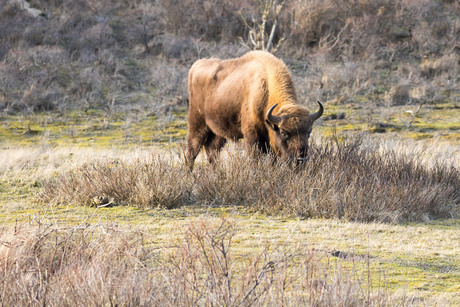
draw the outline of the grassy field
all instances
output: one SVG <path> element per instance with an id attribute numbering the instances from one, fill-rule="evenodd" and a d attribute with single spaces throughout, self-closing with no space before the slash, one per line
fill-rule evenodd
<path id="1" fill-rule="evenodd" d="M 13 117 L 5 118 L 2 131 L 8 141 L 2 142 L 0 170 L 1 178 L 0 221 L 2 225 L 0 255 L 6 273 L 13 260 L 19 268 L 30 256 L 39 258 L 37 270 L 49 270 L 50 278 L 34 277 L 41 286 L 36 289 L 19 276 L 20 286 L 9 289 L 3 284 L 3 301 L 9 304 L 6 295 L 14 295 L 22 302 L 30 300 L 31 291 L 36 291 L 37 302 L 47 301 L 51 305 L 66 302 L 52 297 L 64 297 L 65 289 L 52 286 L 58 282 L 74 288 L 74 281 L 63 280 L 51 264 L 56 256 L 25 250 L 24 242 L 37 246 L 44 245 L 62 257 L 85 259 L 86 252 L 96 253 L 77 246 L 105 246 L 109 237 L 118 238 L 138 253 L 140 235 L 145 242 L 142 246 L 150 256 L 135 260 L 144 263 L 138 273 L 145 269 L 142 285 L 149 282 L 156 287 L 178 280 L 180 274 L 167 269 L 160 277 L 150 271 L 162 263 L 161 268 L 178 268 L 176 261 L 195 248 L 196 261 L 191 272 L 199 267 L 222 282 L 228 279 L 227 275 L 219 275 L 214 266 L 205 268 L 201 258 L 208 250 L 221 252 L 212 234 L 222 239 L 231 252 L 232 278 L 231 283 L 232 295 L 205 282 L 193 290 L 187 287 L 174 290 L 196 296 L 197 303 L 211 302 L 201 294 L 215 291 L 219 301 L 234 304 L 239 300 L 248 304 L 247 292 L 256 284 L 252 299 L 255 304 L 333 304 L 348 299 L 359 305 L 454 305 L 459 304 L 460 264 L 459 258 L 460 222 L 458 218 L 458 201 L 449 208 L 453 218 L 433 220 L 429 213 L 421 216 L 416 223 L 407 220 L 395 223 L 356 222 L 354 217 L 317 218 L 297 213 L 296 209 L 276 211 L 271 207 L 257 206 L 249 200 L 237 200 L 230 191 L 213 190 L 170 203 L 161 201 L 171 196 L 167 193 L 153 202 L 134 201 L 111 195 L 85 198 L 86 189 L 69 200 L 62 196 L 68 188 L 76 190 L 82 188 L 74 183 L 55 183 L 54 178 L 71 178 L 74 171 L 79 177 L 82 166 L 108 165 L 114 169 L 120 168 L 122 176 L 114 178 L 95 172 L 89 174 L 95 187 L 102 181 L 124 181 L 125 172 L 145 161 L 155 164 L 156 159 L 166 165 L 166 170 L 176 170 L 181 177 L 181 144 L 185 134 L 185 112 L 177 112 L 161 123 L 156 116 L 144 115 L 138 122 L 128 121 L 121 114 L 112 116 L 105 124 L 100 114 L 89 114 L 84 122 L 79 115 L 69 115 L 64 119 L 49 119 L 44 126 L 44 116 L 38 114 L 27 121 Z M 458 169 L 458 145 L 454 140 L 457 129 L 439 128 L 426 140 L 409 139 L 410 133 L 420 133 L 419 127 L 401 128 L 404 133 L 395 140 L 393 131 L 376 134 L 368 127 L 363 129 L 371 134 L 365 141 L 378 145 L 379 151 L 417 157 L 418 163 L 433 165 L 440 161 Z M 327 120 L 320 123 L 316 132 L 316 143 L 326 143 L 332 134 L 341 139 L 354 137 L 345 133 L 347 124 L 342 120 Z M 121 288 L 130 286 L 124 279 L 118 287 L 112 285 L 106 297 L 92 303 L 107 304 L 112 299 L 123 304 L 136 298 L 145 303 L 150 296 L 124 293 Z M 231 146 L 221 155 L 227 168 L 242 172 L 232 157 L 242 158 L 240 146 Z M 102 277 L 101 289 L 114 282 L 116 276 L 98 263 L 86 263 Z M 185 175 L 184 185 L 211 176 L 206 160 L 198 163 L 199 176 L 192 179 Z M 350 106 L 325 113 L 353 113 L 357 123 L 361 117 Z M 169 190 L 178 176 L 169 175 L 161 179 L 172 183 L 158 186 Z M 74 299 L 81 304 L 89 303 L 78 290 L 73 290 Z M 84 242 L 69 240 L 74 232 L 83 232 Z M 252 275 L 244 276 L 251 264 L 255 274 L 266 276 L 259 281 Z M 80 254 L 60 251 L 63 245 L 73 246 Z M 424 113 L 434 117 L 435 111 L 420 113 L 418 122 L 424 122 Z M 105 260 L 119 266 L 118 258 L 109 258 Z M 60 271 L 69 269 L 70 264 L 58 265 Z M 116 239 L 111 248 L 117 249 L 121 243 Z M 176 298 L 176 302 L 186 303 L 189 298 Z M 312 280 L 328 287 L 311 286 Z M 77 270 L 80 278 L 89 272 Z M 169 297 L 155 302 L 173 302 Z M 214 261 L 222 261 L 222 252 Z M 324 293 L 328 293 L 329 300 L 323 300 Z M 277 264 L 268 270 L 270 261 Z M 221 235 L 215 234 L 223 229 L 228 229 Z M 5 281 L 14 276 L 7 273 Z M 70 130 L 75 132 L 73 137 L 68 134 Z M 125 269 L 135 264 L 127 263 Z"/>
<path id="2" fill-rule="evenodd" d="M 289 0 L 151 1 L 17 0 L 0 2 L 0 305 L 5 306 L 135 306 L 263 306 L 459 306 L 460 288 L 460 122 L 460 3 L 452 0 Z M 292 74 L 299 103 L 315 110 L 318 98 L 324 103 L 325 113 L 316 123 L 312 134 L 311 159 L 303 168 L 294 168 L 262 156 L 258 161 L 249 160 L 240 143 L 227 145 L 215 167 L 210 167 L 201 153 L 192 174 L 183 167 L 188 95 L 186 74 L 193 62 L 202 57 L 234 58 L 255 49 L 267 49 L 286 62 Z"/>
<path id="3" fill-rule="evenodd" d="M 112 113 L 102 110 L 91 110 L 87 112 L 80 110 L 62 114 L 50 112 L 26 115 L 3 116 L 0 134 L 3 149 L 9 145 L 15 146 L 34 146 L 38 145 L 55 146 L 97 147 L 104 148 L 113 145 L 119 147 L 128 147 L 137 144 L 145 146 L 150 145 L 164 147 L 184 140 L 186 135 L 186 107 L 177 107 L 172 111 L 162 114 L 158 114 L 142 108 L 125 112 Z M 455 103 L 449 103 L 423 106 L 413 105 L 394 107 L 364 107 L 358 103 L 344 105 L 326 104 L 325 116 L 316 127 L 318 134 L 328 137 L 345 132 L 362 132 L 377 135 L 382 133 L 391 134 L 406 139 L 432 139 L 454 145 L 460 145 L 460 125 L 458 121 L 460 117 L 460 107 Z"/>

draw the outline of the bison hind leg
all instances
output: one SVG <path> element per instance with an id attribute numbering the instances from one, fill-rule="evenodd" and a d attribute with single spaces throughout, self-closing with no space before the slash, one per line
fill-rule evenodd
<path id="1" fill-rule="evenodd" d="M 207 155 L 208 160 L 210 164 L 214 164 L 216 159 L 219 155 L 220 151 L 225 144 L 226 143 L 226 139 L 222 137 L 218 136 L 211 132 L 206 140 L 204 145 Z"/>

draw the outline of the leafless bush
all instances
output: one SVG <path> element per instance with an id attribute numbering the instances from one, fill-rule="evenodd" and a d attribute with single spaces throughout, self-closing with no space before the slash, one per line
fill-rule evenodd
<path id="1" fill-rule="evenodd" d="M 197 168 L 193 173 L 186 172 L 182 166 L 158 157 L 149 161 L 140 161 L 130 164 L 109 162 L 88 164 L 44 184 L 41 199 L 48 202 L 91 204 L 96 205 L 93 197 L 103 197 L 117 204 L 129 203 L 140 206 L 158 206 L 173 207 L 186 204 L 209 205 L 234 205 L 249 206 L 272 213 L 285 212 L 302 217 L 342 218 L 354 221 L 375 221 L 390 222 L 413 221 L 454 216 L 458 214 L 460 174 L 454 166 L 439 164 L 426 166 L 415 158 L 389 151 L 379 152 L 378 148 L 367 146 L 358 140 L 335 142 L 329 141 L 311 148 L 311 161 L 296 170 L 289 165 L 271 161 L 270 156 L 262 156 L 260 160 L 252 161 L 241 151 L 231 152 L 214 167 Z"/>
<path id="2" fill-rule="evenodd" d="M 297 91 L 301 100 L 308 101 L 313 101 L 317 99 L 323 100 L 338 104 L 353 102 L 359 97 L 360 101 L 365 100 L 364 104 L 368 105 L 382 99 L 379 95 L 383 94 L 382 84 L 384 83 L 377 70 L 378 63 L 372 59 L 360 61 L 332 62 L 328 61 L 326 54 L 319 52 L 308 56 L 305 62 L 305 75 L 300 79 L 294 80 L 297 85 Z"/>
<path id="3" fill-rule="evenodd" d="M 459 194 L 454 187 L 458 184 L 460 179 L 458 170 L 448 165 L 436 165 L 431 168 L 426 167 L 414 157 L 399 155 L 391 151 L 378 154 L 375 148 L 363 146 L 360 139 L 339 144 L 327 144 L 314 148 L 316 159 L 309 163 L 304 170 L 304 184 L 298 185 L 287 185 L 286 196 L 294 195 L 290 209 L 303 216 L 343 217 L 350 220 L 367 221 L 374 220 L 390 222 L 409 220 L 417 220 L 425 218 L 446 217 L 456 214 L 456 204 L 459 200 Z"/>
<path id="4" fill-rule="evenodd" d="M 148 7 L 144 7 L 137 12 L 136 11 L 137 19 L 129 30 L 128 38 L 131 45 L 140 44 L 143 46 L 145 53 L 150 54 L 152 53 L 156 55 L 158 52 L 158 46 L 154 40 L 162 33 L 162 28 L 159 24 L 159 17 L 157 13 L 154 9 Z"/>
<path id="5" fill-rule="evenodd" d="M 347 1 L 288 1 L 280 22 L 282 32 L 287 34 L 285 47 L 289 48 L 292 53 L 304 53 L 312 49 L 328 53 L 330 59 L 354 60 L 375 55 L 379 58 L 387 57 L 384 52 L 386 46 L 393 44 L 398 53 L 404 54 L 421 51 L 427 53 L 433 52 L 440 55 L 441 50 L 452 49 L 452 41 L 458 40 L 458 30 L 457 19 L 448 17 L 459 7 L 451 4 L 428 0 L 406 1 L 397 1 L 384 0 L 380 1 L 362 1 L 351 3 Z M 414 43 L 418 46 L 418 50 L 414 50 Z M 445 38 L 449 36 L 450 42 Z"/>
<path id="6" fill-rule="evenodd" d="M 452 53 L 448 54 L 441 56 L 443 57 L 433 59 L 428 56 L 424 56 L 421 62 L 420 67 L 421 74 L 423 77 L 430 78 L 437 76 L 444 75 L 450 79 L 454 79 L 458 72 L 460 64 L 460 55 Z"/>
<path id="7" fill-rule="evenodd" d="M 222 169 L 218 167 L 216 179 L 208 181 L 205 175 L 200 175 L 204 188 L 211 189 L 212 193 L 202 193 L 198 196 L 213 195 L 214 197 L 208 198 L 207 204 L 224 200 L 230 203 L 243 205 L 252 204 L 257 208 L 271 212 L 282 210 L 304 217 L 334 217 L 360 221 L 378 221 L 391 222 L 432 217 L 451 216 L 460 196 L 455 187 L 459 182 L 458 170 L 437 164 L 433 169 L 428 169 L 418 163 L 416 159 L 397 155 L 391 152 L 380 154 L 371 149 L 361 145 L 358 140 L 341 144 L 328 143 L 312 149 L 314 158 L 302 169 L 294 171 L 283 165 L 275 167 L 265 164 L 260 169 L 250 165 L 242 165 L 241 159 L 229 160 L 231 164 Z M 248 185 L 253 189 L 249 194 L 246 190 Z M 444 197 L 451 197 L 451 201 Z"/>
<path id="8" fill-rule="evenodd" d="M 102 305 L 121 301 L 127 304 L 147 304 L 153 298 L 148 294 L 155 291 L 156 284 L 152 280 L 152 268 L 145 268 L 153 261 L 152 249 L 146 246 L 141 237 L 134 234 L 124 234 L 115 229 L 97 225 L 88 227 L 62 228 L 40 224 L 34 228 L 20 227 L 10 231 L 2 229 L 2 245 L 0 249 L 0 262 L 5 269 L 2 273 L 0 285 L 2 291 L 0 297 L 3 305 L 19 305 L 28 306 L 45 305 L 52 306 L 75 305 L 81 306 L 88 305 Z"/>
<path id="9" fill-rule="evenodd" d="M 400 84 L 392 87 L 390 91 L 387 94 L 389 102 L 392 105 L 405 105 L 409 103 L 410 101 L 410 86 L 407 84 Z"/>
<path id="10" fill-rule="evenodd" d="M 86 29 L 80 33 L 80 43 L 83 48 L 88 50 L 90 54 L 96 55 L 98 51 L 110 48 L 115 42 L 113 38 L 113 29 L 109 25 L 102 23 L 98 23 Z"/>
<path id="11" fill-rule="evenodd" d="M 79 203 L 96 206 L 118 204 L 136 204 L 142 206 L 156 207 L 158 206 L 170 208 L 188 203 L 191 187 L 190 179 L 182 169 L 175 166 L 173 162 L 164 160 L 156 155 L 145 161 L 139 160 L 133 163 L 129 163 L 121 161 L 102 161 L 83 165 L 67 174 L 49 182 L 44 188 L 41 194 L 43 200 L 61 203 Z"/>
<path id="12" fill-rule="evenodd" d="M 187 76 L 188 70 L 184 67 L 178 64 L 177 62 L 172 61 L 169 63 L 156 62 L 151 64 L 149 69 L 150 73 L 150 83 L 158 92 L 158 97 L 176 97 L 178 96 L 187 97 Z"/>
<path id="13" fill-rule="evenodd" d="M 33 18 L 21 13 L 21 10 L 18 4 L 12 3 L 8 1 L 2 1 L 0 4 L 0 62 L 11 48 L 18 48 L 18 42 L 20 42 L 23 34 L 28 24 L 33 23 Z"/>
<path id="14" fill-rule="evenodd" d="M 148 235 L 124 230 L 108 225 L 85 225 L 67 228 L 38 222 L 36 226 L 20 225 L 0 229 L 0 290 L 0 300 L 3 305 L 37 306 L 41 305 L 54 306 L 123 305 L 160 306 L 222 305 L 231 306 L 294 305 L 317 306 L 345 305 L 362 306 L 384 306 L 402 301 L 395 301 L 381 286 L 367 289 L 366 279 L 377 274 L 368 270 L 363 272 L 356 268 L 349 272 L 339 264 L 334 267 L 326 254 L 305 247 L 291 251 L 280 248 L 276 250 L 263 249 L 248 257 L 235 257 L 234 236 L 238 231 L 233 223 L 227 220 L 217 222 L 202 220 L 188 226 L 182 239 L 178 239 L 173 246 L 157 246 L 151 242 Z"/>
<path id="15" fill-rule="evenodd" d="M 260 50 L 264 50 L 272 52 L 276 51 L 284 39 L 278 37 L 275 44 L 274 40 L 276 31 L 278 26 L 278 19 L 285 2 L 286 1 L 268 0 L 262 0 L 258 2 L 259 16 L 252 16 L 252 19 L 249 23 L 240 11 L 241 17 L 248 31 L 248 36 L 247 40 L 240 38 L 242 44 L 249 49 Z"/>
<path id="16" fill-rule="evenodd" d="M 64 91 L 68 84 L 68 80 L 66 77 L 69 73 L 68 68 L 62 67 L 69 57 L 66 51 L 57 47 L 46 47 L 39 46 L 25 50 L 11 49 L 0 65 L 0 72 L 3 76 L 0 82 L 0 90 L 7 98 L 7 105 L 3 107 L 14 109 L 47 110 L 53 109 L 57 105 L 63 102 L 60 100 L 65 96 Z"/>
<path id="17" fill-rule="evenodd" d="M 409 1 L 406 3 L 408 11 L 413 12 L 413 17 L 416 21 L 413 25 L 412 31 L 414 44 L 416 43 L 420 55 L 428 54 L 432 53 L 437 54 L 441 54 L 444 50 L 448 50 L 452 51 L 458 43 L 459 23 L 458 19 L 451 17 L 460 11 L 458 4 L 425 0 L 420 0 L 416 1 Z"/>
<path id="18" fill-rule="evenodd" d="M 329 48 L 334 44 L 333 40 L 338 38 L 336 37 L 344 27 L 345 17 L 347 10 L 345 9 L 346 3 L 342 1 L 335 2 L 331 1 L 303 1 L 299 2 L 291 2 L 287 5 L 291 5 L 286 10 L 292 13 L 286 16 L 291 19 L 284 22 L 284 26 L 290 27 L 284 31 L 291 34 L 287 44 L 290 42 L 297 44 L 297 51 L 300 51 L 319 46 Z"/>
<path id="19" fill-rule="evenodd" d="M 292 172 L 288 165 L 280 164 L 275 167 L 272 166 L 273 160 L 271 156 L 263 156 L 253 164 L 242 150 L 236 150 L 227 156 L 211 171 L 206 168 L 196 169 L 197 180 L 194 194 L 197 202 L 216 206 L 235 205 L 247 205 L 251 206 L 266 201 L 269 196 L 284 188 L 284 185 L 277 185 L 289 176 Z M 283 210 L 279 207 L 274 210 Z"/>
<path id="20" fill-rule="evenodd" d="M 190 36 L 207 40 L 218 41 L 222 40 L 226 42 L 234 40 L 243 35 L 245 28 L 238 13 L 239 10 L 249 12 L 254 11 L 254 5 L 245 1 L 218 1 L 214 0 L 206 1 L 193 1 L 189 0 L 185 1 L 161 0 L 160 2 L 163 9 L 163 14 L 166 26 L 169 31 L 175 34 Z"/>

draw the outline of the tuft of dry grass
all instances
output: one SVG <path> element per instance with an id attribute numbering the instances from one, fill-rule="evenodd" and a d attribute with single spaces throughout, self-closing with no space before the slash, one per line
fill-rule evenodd
<path id="1" fill-rule="evenodd" d="M 41 194 L 43 200 L 61 203 L 76 203 L 87 205 L 105 206 L 115 204 L 133 204 L 141 206 L 173 208 L 183 204 L 187 204 L 190 192 L 190 181 L 184 168 L 178 167 L 173 160 L 163 158 L 159 155 L 152 155 L 148 157 L 131 161 L 125 161 L 121 159 L 101 161 L 86 163 L 48 182 L 44 187 Z"/>
<path id="2" fill-rule="evenodd" d="M 247 206 L 270 213 L 282 212 L 305 218 L 317 217 L 324 218 L 341 218 L 352 221 L 370 221 L 393 222 L 416 221 L 457 216 L 460 197 L 460 171 L 452 164 L 439 162 L 427 163 L 422 159 L 423 154 L 405 154 L 389 149 L 384 150 L 357 137 L 345 140 L 330 140 L 311 146 L 311 160 L 300 168 L 274 161 L 268 155 L 256 160 L 251 160 L 241 148 L 228 151 L 215 166 L 203 165 L 190 174 L 182 164 L 158 154 L 128 162 L 112 160 L 89 162 L 44 182 L 39 199 L 44 202 L 69 203 L 88 205 L 127 204 L 141 206 L 170 208 L 182 205 L 219 206 L 234 205 Z"/>
<path id="3" fill-rule="evenodd" d="M 64 228 L 39 222 L 35 225 L 20 225 L 0 229 L 0 302 L 6 306 L 14 305 L 29 306 L 42 305 L 53 306 L 124 305 L 159 306 L 222 305 L 231 306 L 292 305 L 319 306 L 343 305 L 350 306 L 383 306 L 399 303 L 410 303 L 406 297 L 389 296 L 382 285 L 372 288 L 367 282 L 373 273 L 343 266 L 338 258 L 331 259 L 327 254 L 304 247 L 291 250 L 265 248 L 247 258 L 236 255 L 233 246 L 233 237 L 238 230 L 234 222 L 224 219 L 218 221 L 200 220 L 189 225 L 185 230 L 183 237 L 168 246 L 156 246 L 145 234 L 100 224 Z"/>

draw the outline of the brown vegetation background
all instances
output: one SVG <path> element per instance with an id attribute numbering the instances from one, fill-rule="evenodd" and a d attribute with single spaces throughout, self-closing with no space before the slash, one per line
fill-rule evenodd
<path id="1" fill-rule="evenodd" d="M 302 101 L 319 99 L 340 103 L 358 100 L 364 104 L 394 104 L 458 102 L 459 66 L 460 5 L 458 1 L 446 0 L 385 0 L 371 1 L 323 0 L 277 2 L 267 0 L 251 1 L 209 0 L 107 1 L 75 0 L 31 1 L 5 0 L 0 2 L 0 110 L 7 112 L 31 112 L 45 110 L 67 110 L 73 108 L 104 108 L 109 110 L 148 106 L 157 111 L 184 103 L 187 93 L 185 78 L 189 67 L 197 58 L 213 56 L 228 58 L 238 56 L 253 48 L 249 35 L 255 31 L 268 37 L 276 22 L 273 43 L 277 47 L 276 54 L 287 61 L 297 79 L 299 95 Z"/>

